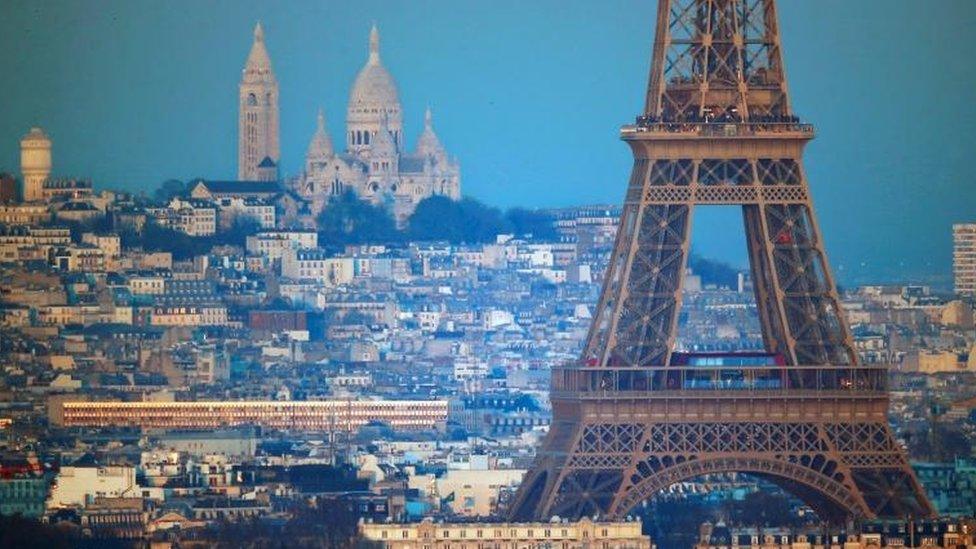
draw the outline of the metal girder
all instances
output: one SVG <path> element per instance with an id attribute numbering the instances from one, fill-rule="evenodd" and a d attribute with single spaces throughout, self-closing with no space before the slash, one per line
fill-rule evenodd
<path id="1" fill-rule="evenodd" d="M 619 519 L 640 501 L 676 482 L 711 473 L 742 472 L 770 479 L 808 502 L 826 520 L 933 515 L 933 510 L 888 425 L 884 371 L 860 366 L 825 253 L 802 164 L 802 151 L 814 131 L 791 113 L 773 0 L 660 0 L 645 114 L 621 132 L 635 160 L 604 285 L 579 364 L 553 370 L 553 424 L 510 510 L 513 518 L 521 520 L 600 515 Z M 740 377 L 726 381 L 721 371 L 688 370 L 672 363 L 694 208 L 714 204 L 741 206 L 763 338 L 767 351 L 783 357 L 784 367 L 744 367 Z"/>

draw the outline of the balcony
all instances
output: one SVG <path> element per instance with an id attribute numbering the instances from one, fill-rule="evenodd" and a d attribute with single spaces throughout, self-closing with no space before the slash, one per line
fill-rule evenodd
<path id="1" fill-rule="evenodd" d="M 706 121 L 693 121 L 649 122 L 639 118 L 637 123 L 623 126 L 620 133 L 624 139 L 649 136 L 735 138 L 744 136 L 757 137 L 801 137 L 807 139 L 814 137 L 814 128 L 812 124 L 796 122 L 748 122 L 736 121 L 728 122 Z"/>
<path id="2" fill-rule="evenodd" d="M 727 396 L 733 398 L 799 397 L 804 396 L 823 398 L 872 398 L 885 397 L 887 389 L 887 367 L 877 365 L 863 366 L 837 365 L 791 366 L 758 364 L 754 365 L 717 366 L 593 367 L 561 367 L 552 369 L 551 399 L 660 398 L 686 398 L 698 396 L 712 398 Z"/>

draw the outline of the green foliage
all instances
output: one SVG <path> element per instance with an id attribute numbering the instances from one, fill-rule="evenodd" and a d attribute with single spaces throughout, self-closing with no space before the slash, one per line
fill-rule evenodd
<path id="1" fill-rule="evenodd" d="M 407 234 L 411 240 L 445 240 L 455 243 L 467 243 L 490 242 L 495 240 L 496 235 L 511 232 L 513 227 L 499 209 L 490 207 L 472 198 L 465 198 L 456 202 L 441 196 L 433 196 L 421 201 L 408 222 Z"/>
<path id="2" fill-rule="evenodd" d="M 340 246 L 350 244 L 378 243 L 396 241 L 401 238 L 401 234 L 397 231 L 394 219 L 384 208 L 369 203 L 358 198 L 353 191 L 348 190 L 341 195 L 333 198 L 317 217 L 320 243 Z"/>
<path id="3" fill-rule="evenodd" d="M 68 548 L 73 546 L 72 537 L 73 532 L 64 531 L 55 526 L 45 524 L 33 519 L 23 517 L 19 514 L 10 516 L 0 515 L 0 547 L 14 548 L 19 547 L 44 547 L 48 549 Z"/>
<path id="4" fill-rule="evenodd" d="M 536 210 L 530 210 L 516 207 L 510 209 L 506 212 L 505 217 L 512 228 L 513 232 L 518 236 L 531 235 L 535 238 L 542 240 L 555 240 L 558 236 L 551 216 Z"/>
<path id="5" fill-rule="evenodd" d="M 71 240 L 76 243 L 80 242 L 83 234 L 87 232 L 104 233 L 112 232 L 113 226 L 110 216 L 99 216 L 85 221 L 76 221 L 60 220 L 55 222 L 56 225 L 64 226 L 68 228 L 71 236 Z"/>
<path id="6" fill-rule="evenodd" d="M 689 259 L 689 266 L 693 272 L 701 277 L 703 284 L 714 284 L 719 287 L 737 288 L 737 281 L 738 271 L 727 264 L 704 258 L 692 252 Z"/>
<path id="7" fill-rule="evenodd" d="M 162 226 L 151 220 L 146 223 L 141 234 L 128 230 L 120 233 L 123 248 L 130 248 L 139 247 L 148 252 L 171 252 L 175 260 L 184 260 L 199 255 L 209 253 L 213 243 L 210 239 L 199 237 L 193 237 L 181 232 Z"/>
<path id="8" fill-rule="evenodd" d="M 119 232 L 123 248 L 127 249 L 138 247 L 148 252 L 170 252 L 175 260 L 183 260 L 190 259 L 196 256 L 208 254 L 216 246 L 232 245 L 244 247 L 247 236 L 253 234 L 261 228 L 254 219 L 242 216 L 234 219 L 231 227 L 214 235 L 203 237 L 195 237 L 160 225 L 152 220 L 147 221 L 141 234 L 135 232 L 130 229 L 124 229 Z"/>
<path id="9" fill-rule="evenodd" d="M 174 196 L 180 196 L 189 191 L 188 186 L 181 181 L 174 179 L 170 179 L 162 183 L 159 188 L 154 191 L 153 197 L 157 202 L 164 203 L 169 202 Z"/>

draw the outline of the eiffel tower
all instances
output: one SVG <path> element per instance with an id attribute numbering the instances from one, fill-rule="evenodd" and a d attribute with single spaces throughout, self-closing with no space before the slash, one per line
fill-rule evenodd
<path id="1" fill-rule="evenodd" d="M 813 126 L 800 122 L 791 109 L 781 51 L 774 0 L 660 0 L 644 115 L 621 131 L 635 158 L 617 234 L 602 292 L 580 361 L 552 370 L 552 426 L 509 511 L 513 520 L 598 516 L 620 519 L 639 503 L 673 484 L 704 475 L 739 472 L 771 481 L 810 505 L 823 521 L 930 516 L 934 513 L 887 421 L 888 402 L 885 367 L 860 364 L 827 261 L 802 166 L 803 147 L 814 135 Z M 694 209 L 706 205 L 741 205 L 765 353 L 715 355 L 676 352 L 675 341 Z"/>

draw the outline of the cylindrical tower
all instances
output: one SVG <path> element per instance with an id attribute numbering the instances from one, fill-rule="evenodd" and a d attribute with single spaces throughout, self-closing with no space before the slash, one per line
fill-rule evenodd
<path id="1" fill-rule="evenodd" d="M 25 201 L 38 201 L 43 199 L 43 185 L 50 175 L 52 164 L 52 143 L 40 127 L 32 127 L 28 133 L 21 139 L 21 169 L 23 181 L 23 196 Z"/>

